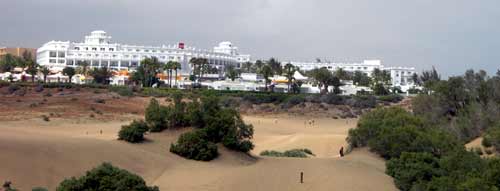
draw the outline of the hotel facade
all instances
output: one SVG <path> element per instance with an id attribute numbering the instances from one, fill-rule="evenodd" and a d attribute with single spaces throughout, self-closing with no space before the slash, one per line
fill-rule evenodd
<path id="1" fill-rule="evenodd" d="M 88 63 L 90 68 L 99 67 L 106 67 L 112 70 L 135 70 L 143 59 L 154 57 L 158 58 L 160 62 L 176 61 L 181 63 L 180 75 L 189 75 L 192 69 L 189 62 L 192 57 L 207 58 L 209 64 L 219 69 L 223 69 L 226 65 L 238 65 L 242 63 L 250 61 L 250 55 L 238 54 L 238 48 L 233 46 L 231 42 L 222 42 L 211 50 L 206 50 L 185 46 L 183 42 L 175 45 L 149 46 L 126 45 L 111 42 L 111 37 L 105 31 L 93 31 L 90 35 L 86 36 L 84 42 L 79 43 L 66 41 L 51 41 L 45 44 L 37 50 L 37 61 L 40 65 L 48 67 L 53 71 L 60 71 L 65 67 L 77 67 L 84 62 Z"/>

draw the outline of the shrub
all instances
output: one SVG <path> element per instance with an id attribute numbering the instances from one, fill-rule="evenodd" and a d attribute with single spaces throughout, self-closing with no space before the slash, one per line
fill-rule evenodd
<path id="1" fill-rule="evenodd" d="M 35 88 L 35 92 L 38 92 L 39 93 L 43 91 L 44 89 L 43 85 L 37 85 Z"/>
<path id="2" fill-rule="evenodd" d="M 103 99 L 98 98 L 98 99 L 93 100 L 96 102 L 94 103 L 99 103 L 104 104 L 107 102 Z"/>
<path id="3" fill-rule="evenodd" d="M 471 149 L 478 155 L 483 155 L 484 154 L 481 148 L 476 148 L 478 147 Z"/>
<path id="4" fill-rule="evenodd" d="M 151 132 L 160 132 L 165 129 L 168 128 L 167 118 L 170 113 L 170 111 L 168 107 L 160 106 L 157 100 L 153 98 L 146 109 L 145 114 L 145 119 L 148 125 Z"/>
<path id="5" fill-rule="evenodd" d="M 403 97 L 397 94 L 392 94 L 388 95 L 380 96 L 377 98 L 381 101 L 387 102 L 396 103 L 400 102 L 403 98 Z"/>
<path id="6" fill-rule="evenodd" d="M 50 119 L 48 116 L 44 115 L 42 115 L 42 119 L 47 122 L 51 120 Z"/>
<path id="7" fill-rule="evenodd" d="M 490 155 L 493 154 L 493 150 L 489 149 L 487 149 L 485 150 L 486 154 Z"/>
<path id="8" fill-rule="evenodd" d="M 144 133 L 148 131 L 148 127 L 146 123 L 143 121 L 135 121 L 135 120 L 129 125 L 124 125 L 119 132 L 119 140 L 124 140 L 128 142 L 135 143 L 142 142 L 144 139 Z"/>
<path id="9" fill-rule="evenodd" d="M 328 93 L 330 94 L 323 95 L 320 97 L 320 101 L 323 103 L 338 105 L 343 105 L 344 103 L 344 96 L 337 95 L 332 93 Z"/>
<path id="10" fill-rule="evenodd" d="M 295 95 L 295 96 L 290 97 L 286 99 L 285 103 L 283 105 L 284 108 L 290 108 L 296 105 L 301 104 L 305 102 L 305 98 L 304 97 L 299 95 Z"/>
<path id="11" fill-rule="evenodd" d="M 131 173 L 127 171 L 113 166 L 109 163 L 104 163 L 99 166 L 89 171 L 83 176 L 78 178 L 74 177 L 62 181 L 56 189 L 58 191 L 88 190 L 119 190 L 142 191 L 159 191 L 158 187 L 148 187 L 143 179 L 139 176 Z"/>
<path id="12" fill-rule="evenodd" d="M 15 84 L 11 84 L 10 86 L 9 84 L 8 90 L 9 94 L 11 94 L 15 92 L 20 89 L 20 86 Z"/>
<path id="13" fill-rule="evenodd" d="M 310 155 L 314 156 L 314 155 L 311 150 L 307 149 L 293 149 L 289 150 L 282 152 L 270 150 L 266 150 L 261 152 L 260 154 L 261 156 L 280 157 L 286 157 L 303 158 L 307 158 L 309 154 Z"/>
<path id="14" fill-rule="evenodd" d="M 484 135 L 483 140 L 483 146 L 486 142 L 486 146 L 487 145 L 493 146 L 497 151 L 500 151 L 500 125 L 498 125 L 488 129 Z"/>
<path id="15" fill-rule="evenodd" d="M 482 145 L 485 147 L 491 147 L 492 145 L 492 143 L 490 139 L 488 138 L 483 138 L 482 141 Z"/>
<path id="16" fill-rule="evenodd" d="M 113 92 L 115 92 L 121 96 L 130 97 L 134 95 L 133 89 L 128 87 L 122 86 L 110 86 L 109 90 Z"/>
<path id="17" fill-rule="evenodd" d="M 203 130 L 197 130 L 193 132 L 188 132 L 181 135 L 178 140 L 176 144 L 171 144 L 170 152 L 174 153 L 189 159 L 204 161 L 210 161 L 218 156 L 217 146 L 212 142 L 208 141 L 206 137 L 206 132 Z"/>
<path id="18" fill-rule="evenodd" d="M 394 177 L 394 181 L 397 187 L 401 190 L 410 190 L 415 182 L 421 182 L 430 181 L 432 177 L 440 174 L 439 169 L 439 159 L 435 157 L 429 153 L 409 153 L 405 152 L 399 158 L 395 158 L 387 161 L 386 166 L 386 173 L 391 176 Z"/>
<path id="19" fill-rule="evenodd" d="M 41 187 L 36 187 L 31 190 L 33 191 L 48 191 L 48 189 Z"/>

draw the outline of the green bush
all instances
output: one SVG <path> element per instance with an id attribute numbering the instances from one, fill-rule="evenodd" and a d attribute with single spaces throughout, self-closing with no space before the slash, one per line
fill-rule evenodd
<path id="1" fill-rule="evenodd" d="M 31 190 L 33 191 L 48 191 L 48 189 L 41 187 L 36 187 Z"/>
<path id="2" fill-rule="evenodd" d="M 483 138 L 482 141 L 482 145 L 485 147 L 491 147 L 492 145 L 492 143 L 489 138 Z"/>
<path id="3" fill-rule="evenodd" d="M 421 152 L 423 153 L 413 153 L 403 152 L 399 158 L 394 158 L 386 162 L 386 173 L 391 176 L 394 177 L 394 181 L 397 187 L 401 190 L 409 190 L 413 187 L 415 182 L 426 182 L 430 181 L 433 177 L 440 174 L 439 167 L 439 159 L 429 153 Z"/>
<path id="4" fill-rule="evenodd" d="M 148 127 L 146 123 L 143 121 L 134 121 L 129 125 L 124 125 L 119 132 L 119 140 L 124 140 L 128 142 L 135 143 L 142 142 L 144 139 L 144 133 L 148 131 Z"/>
<path id="5" fill-rule="evenodd" d="M 487 130 L 486 131 L 483 138 L 482 144 L 485 146 L 487 145 L 492 146 L 498 151 L 500 151 L 500 125 L 499 125 L 492 127 Z"/>
<path id="6" fill-rule="evenodd" d="M 109 89 L 110 91 L 115 92 L 121 96 L 128 97 L 130 97 L 134 95 L 134 93 L 132 89 L 133 88 L 131 88 L 124 86 L 110 86 Z"/>
<path id="7" fill-rule="evenodd" d="M 392 94 L 388 95 L 380 96 L 379 95 L 378 100 L 386 102 L 396 103 L 400 102 L 403 98 L 401 95 L 395 94 Z"/>
<path id="8" fill-rule="evenodd" d="M 168 125 L 167 118 L 170 113 L 170 111 L 167 107 L 161 106 L 160 105 L 157 100 L 153 98 L 146 109 L 145 114 L 145 120 L 147 123 L 151 132 L 160 132 L 163 130 L 168 128 Z"/>
<path id="9" fill-rule="evenodd" d="M 282 152 L 270 150 L 266 150 L 261 152 L 260 154 L 261 156 L 280 157 L 286 157 L 303 158 L 307 158 L 309 154 L 310 155 L 314 156 L 314 155 L 311 150 L 307 149 L 293 149 L 289 150 Z"/>
<path id="10" fill-rule="evenodd" d="M 77 190 L 82 191 L 101 190 L 132 191 L 159 191 L 159 187 L 148 187 L 143 179 L 139 176 L 113 166 L 109 163 L 104 163 L 99 166 L 89 171 L 83 176 L 78 178 L 74 177 L 62 181 L 56 189 L 58 191 L 75 191 Z"/>
<path id="11" fill-rule="evenodd" d="M 205 161 L 210 161 L 218 156 L 217 146 L 212 142 L 208 141 L 206 137 L 206 132 L 203 130 L 197 130 L 193 132 L 188 132 L 181 135 L 177 141 L 177 143 L 170 146 L 170 152 L 174 153 L 189 159 Z"/>

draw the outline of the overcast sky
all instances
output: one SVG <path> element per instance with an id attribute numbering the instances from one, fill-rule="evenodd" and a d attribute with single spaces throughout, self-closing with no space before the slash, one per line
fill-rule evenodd
<path id="1" fill-rule="evenodd" d="M 365 59 L 381 59 L 386 66 L 414 66 L 419 71 L 435 66 L 444 76 L 462 74 L 467 68 L 484 69 L 491 74 L 500 68 L 500 0 L 287 0 L 78 0 L 0 0 L 0 46 L 40 47 L 43 43 L 53 40 L 83 41 L 84 36 L 94 30 L 104 30 L 113 37 L 114 42 L 126 44 L 149 45 L 174 44 L 181 41 L 191 46 L 208 49 L 213 47 L 220 41 L 231 41 L 240 48 L 240 53 L 247 53 L 252 55 L 254 59 L 276 57 L 281 60 L 312 61 L 318 58 L 334 61 L 361 61 Z"/>

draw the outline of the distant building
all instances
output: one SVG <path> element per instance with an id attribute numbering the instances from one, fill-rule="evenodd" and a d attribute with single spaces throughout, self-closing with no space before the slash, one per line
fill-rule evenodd
<path id="1" fill-rule="evenodd" d="M 336 63 L 332 62 L 321 63 L 315 62 L 289 62 L 293 65 L 298 67 L 302 70 L 307 71 L 315 69 L 324 67 L 333 72 L 339 69 L 350 72 L 360 71 L 370 76 L 375 69 L 386 70 L 390 72 L 391 78 L 391 83 L 393 87 L 401 87 L 406 90 L 409 86 L 413 86 L 412 76 L 415 72 L 415 67 L 385 67 L 380 60 L 365 60 L 360 63 L 346 63 L 340 62 Z"/>
<path id="2" fill-rule="evenodd" d="M 176 61 L 181 63 L 181 70 L 178 74 L 185 75 L 191 74 L 192 69 L 190 62 L 189 64 L 190 59 L 195 57 L 206 58 L 210 64 L 219 69 L 223 69 L 226 65 L 233 65 L 237 66 L 241 63 L 246 62 L 250 60 L 250 55 L 240 55 L 235 47 L 229 42 L 223 42 L 212 50 L 205 50 L 187 46 L 183 43 L 179 43 L 175 45 L 149 46 L 126 45 L 111 42 L 111 36 L 108 36 L 106 32 L 102 31 L 94 31 L 88 36 L 86 36 L 84 42 L 79 43 L 66 41 L 50 41 L 38 49 L 37 54 L 37 60 L 40 65 L 46 66 L 56 71 L 61 71 L 65 66 L 73 67 L 77 67 L 83 62 L 88 63 L 91 68 L 98 67 L 107 67 L 113 70 L 134 70 L 140 65 L 140 61 L 149 57 L 154 57 L 158 58 L 160 62 Z"/>
<path id="3" fill-rule="evenodd" d="M 6 55 L 6 54 L 10 54 L 14 56 L 18 56 L 18 57 L 22 56 L 24 52 L 27 52 L 31 54 L 34 59 L 35 59 L 36 55 L 36 49 L 32 48 L 19 48 L 21 47 L 14 48 L 4 47 L 0 47 L 0 57 L 2 57 Z"/>

